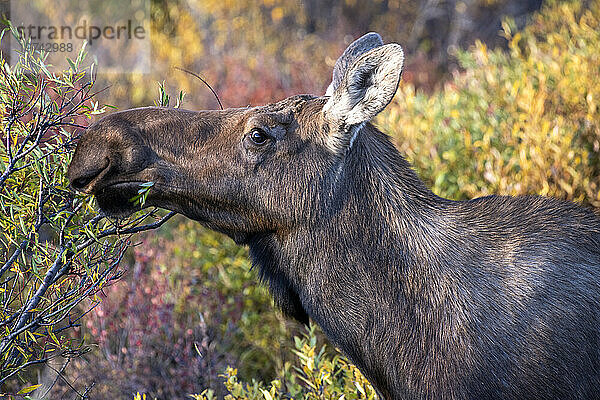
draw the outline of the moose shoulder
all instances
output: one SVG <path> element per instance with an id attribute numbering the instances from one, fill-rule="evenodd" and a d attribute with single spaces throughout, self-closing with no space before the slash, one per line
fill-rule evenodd
<path id="1" fill-rule="evenodd" d="M 567 202 L 537 196 L 515 197 L 493 196 L 460 202 L 438 198 L 423 184 L 386 136 L 368 122 L 390 102 L 398 87 L 403 63 L 403 52 L 398 44 L 386 44 L 373 32 L 355 41 L 338 60 L 326 97 L 302 95 L 261 107 L 196 112 L 159 108 L 143 108 L 114 113 L 93 124 L 80 140 L 68 172 L 73 188 L 94 193 L 101 208 L 113 215 L 133 212 L 132 199 L 142 182 L 156 182 L 145 204 L 175 210 L 250 247 L 250 255 L 282 311 L 304 322 L 312 318 L 364 373 L 383 398 L 511 399 L 534 398 L 600 398 L 600 218 L 592 211 Z"/>

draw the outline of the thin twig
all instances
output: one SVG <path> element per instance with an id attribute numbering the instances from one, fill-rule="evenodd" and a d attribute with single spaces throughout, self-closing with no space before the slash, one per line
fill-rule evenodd
<path id="1" fill-rule="evenodd" d="M 117 228 L 102 231 L 94 238 L 92 238 L 83 243 L 76 248 L 76 252 L 79 252 L 91 244 L 99 239 L 112 235 L 119 234 L 123 235 L 132 234 L 148 230 L 158 228 L 176 214 L 176 211 L 171 211 L 166 215 L 158 221 L 148 224 L 136 227 L 120 230 Z"/>
<path id="2" fill-rule="evenodd" d="M 10 335 L 7 335 L 0 344 L 0 354 L 3 354 L 10 343 L 21 333 L 23 328 L 27 323 L 28 320 L 31 315 L 31 310 L 35 309 L 51 284 L 54 283 L 54 277 L 59 271 L 63 264 L 62 257 L 67 251 L 67 248 L 62 248 L 55 260 L 51 268 L 47 271 L 42 284 L 38 289 L 34 295 L 23 309 L 20 318 Z"/>
<path id="3" fill-rule="evenodd" d="M 41 397 L 44 398 L 46 394 L 50 391 L 58 379 L 60 377 L 63 382 L 70 387 L 70 389 L 74 391 L 78 396 L 84 398 L 83 394 L 79 393 L 76 388 L 72 386 L 72 385 L 62 374 L 67 365 L 70 361 L 70 358 L 67 358 L 67 361 L 59 371 L 53 367 L 50 364 L 46 365 L 51 369 L 57 374 L 56 378 L 45 394 L 45 395 Z"/>
<path id="4" fill-rule="evenodd" d="M 18 373 L 22 371 L 26 368 L 32 365 L 41 364 L 45 363 L 56 356 L 50 356 L 52 357 L 47 357 L 40 359 L 30 361 L 22 365 L 11 373 L 3 377 L 0 377 L 0 385 L 2 384 L 10 378 Z"/>
<path id="5" fill-rule="evenodd" d="M 49 364 L 46 366 L 53 370 L 56 374 L 56 375 L 52 382 L 48 387 L 46 390 L 39 398 L 44 399 L 55 385 L 60 377 L 61 378 L 70 386 L 70 385 L 62 375 L 62 374 L 71 360 L 70 358 L 67 358 L 66 362 L 62 365 L 60 371 L 58 371 Z M 76 389 L 75 392 L 77 393 Z"/>
<path id="6" fill-rule="evenodd" d="M 174 68 L 191 75 L 202 81 L 211 91 L 215 97 L 219 104 L 221 110 L 225 109 L 224 108 L 217 94 L 213 89 L 208 83 L 207 81 L 202 78 L 202 77 L 195 73 L 186 69 L 179 67 L 174 67 Z"/>
<path id="7" fill-rule="evenodd" d="M 4 265 L 0 270 L 0 277 L 2 277 L 5 272 L 11 267 L 17 258 L 18 258 L 22 251 L 24 251 L 27 246 L 31 240 L 32 235 L 33 237 L 33 232 L 31 232 L 29 237 L 21 242 L 21 243 Z"/>

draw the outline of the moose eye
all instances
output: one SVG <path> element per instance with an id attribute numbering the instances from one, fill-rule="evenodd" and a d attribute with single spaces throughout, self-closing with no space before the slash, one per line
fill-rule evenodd
<path id="1" fill-rule="evenodd" d="M 269 137 L 264 130 L 258 128 L 254 128 L 250 133 L 249 137 L 253 144 L 258 145 L 264 145 L 269 139 Z"/>

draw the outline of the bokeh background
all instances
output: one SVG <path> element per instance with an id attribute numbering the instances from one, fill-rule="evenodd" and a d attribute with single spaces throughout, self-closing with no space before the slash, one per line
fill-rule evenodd
<path id="1" fill-rule="evenodd" d="M 217 0 L 152 0 L 150 10 L 151 66 L 149 74 L 105 73 L 99 64 L 97 88 L 105 88 L 96 99 L 121 109 L 154 104 L 161 81 L 173 98 L 185 91 L 184 109 L 218 108 L 216 99 L 201 81 L 175 67 L 197 72 L 214 88 L 225 108 L 264 104 L 298 93 L 323 94 L 330 81 L 334 61 L 351 41 L 369 31 L 378 31 L 386 42 L 398 42 L 405 48 L 406 68 L 396 98 L 374 122 L 391 137 L 422 178 L 437 194 L 457 200 L 494 193 L 551 195 L 600 208 L 600 157 L 600 0 L 379 0 L 369 1 L 347 0 L 271 0 L 249 1 Z M 94 381 L 91 398 L 129 398 L 137 392 L 161 399 L 182 398 L 210 387 L 218 397 L 226 393 L 221 376 L 229 365 L 235 367 L 240 380 L 268 382 L 289 372 L 294 357 L 292 337 L 305 329 L 280 315 L 247 259 L 247 251 L 226 238 L 183 218 L 175 218 L 159 230 L 139 237 L 123 263 L 126 272 L 119 282 L 103 289 L 104 301 L 89 314 L 75 334 L 94 344 L 90 353 L 71 363 L 54 390 L 55 395 L 70 398 L 71 386 L 84 387 Z"/>

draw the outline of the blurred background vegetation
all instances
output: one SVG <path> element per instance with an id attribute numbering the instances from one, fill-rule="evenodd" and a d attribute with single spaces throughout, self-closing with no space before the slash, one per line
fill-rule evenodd
<path id="1" fill-rule="evenodd" d="M 376 0 L 368 2 L 353 0 L 264 0 L 258 1 L 208 0 L 151 0 L 152 69 L 148 74 L 103 74 L 100 64 L 96 88 L 109 87 L 97 96 L 99 101 L 123 108 L 153 104 L 160 80 L 173 97 L 180 90 L 186 91 L 185 109 L 217 108 L 217 101 L 200 81 L 174 67 L 181 67 L 199 74 L 212 85 L 226 108 L 262 104 L 300 93 L 322 94 L 330 81 L 332 66 L 347 44 L 367 31 L 378 31 L 386 41 L 403 44 L 408 62 L 397 96 L 375 123 L 389 135 L 435 193 L 457 200 L 490 194 L 544 194 L 600 207 L 600 0 L 541 1 L 481 0 Z M 373 398 L 370 389 L 331 347 L 319 353 L 326 340 L 314 329 L 309 333 L 277 312 L 265 288 L 259 285 L 244 248 L 179 216 L 157 231 L 140 235 L 121 263 L 126 272 L 119 282 L 102 289 L 102 300 L 74 333 L 77 339 L 94 344 L 92 351 L 71 362 L 54 388 L 54 399 L 95 383 L 89 398 L 129 398 L 137 392 L 159 399 L 184 398 L 194 392 L 197 398 L 221 397 L 229 393 L 238 398 L 268 399 L 272 397 L 337 398 L 344 392 L 347 398 Z M 44 375 L 41 368 L 3 390 L 15 391 Z"/>

